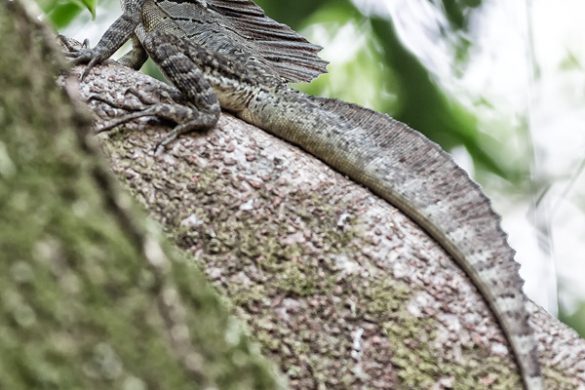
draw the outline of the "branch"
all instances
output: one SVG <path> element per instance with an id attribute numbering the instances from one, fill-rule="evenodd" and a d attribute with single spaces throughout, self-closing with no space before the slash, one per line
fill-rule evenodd
<path id="1" fill-rule="evenodd" d="M 464 275 L 436 243 L 396 209 L 302 151 L 225 113 L 216 129 L 203 133 L 183 136 L 161 155 L 155 156 L 153 150 L 170 126 L 153 121 L 139 121 L 112 135 L 99 137 L 116 175 L 161 224 L 175 242 L 196 261 L 210 279 L 232 300 L 240 317 L 245 320 L 263 346 L 263 350 L 286 373 L 293 388 L 343 387 L 392 388 L 520 388 L 520 380 L 504 337 L 482 298 Z M 585 342 L 566 326 L 533 304 L 529 309 L 548 386 L 555 389 L 585 386 Z M 169 86 L 111 62 L 94 70 L 81 86 L 81 93 L 85 99 L 92 95 L 126 104 L 134 98 L 123 93 L 130 87 L 137 88 L 157 99 L 160 90 L 168 90 Z M 96 100 L 91 104 L 99 126 L 124 113 Z"/>

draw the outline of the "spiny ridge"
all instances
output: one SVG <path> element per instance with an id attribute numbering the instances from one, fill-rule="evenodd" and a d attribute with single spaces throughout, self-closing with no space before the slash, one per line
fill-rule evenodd
<path id="1" fill-rule="evenodd" d="M 257 53 L 282 77 L 291 82 L 307 82 L 321 74 L 326 72 L 327 62 L 320 59 L 317 53 L 321 50 L 320 46 L 311 43 L 289 27 L 268 17 L 261 8 L 251 1 L 243 0 L 207 0 L 208 8 L 216 12 L 209 18 L 218 21 L 218 27 L 225 37 L 240 41 L 240 45 L 244 47 L 250 47 L 251 51 Z M 202 8 L 200 4 L 189 1 L 179 2 L 175 0 L 159 1 L 157 4 L 169 14 L 185 32 L 185 36 L 193 36 L 193 29 L 200 28 L 198 24 L 191 21 L 182 24 L 179 19 L 185 15 L 195 14 L 195 15 L 210 11 Z"/>

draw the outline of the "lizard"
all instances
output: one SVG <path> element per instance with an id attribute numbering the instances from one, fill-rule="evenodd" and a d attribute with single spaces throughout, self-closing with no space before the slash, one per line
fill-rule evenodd
<path id="1" fill-rule="evenodd" d="M 107 59 L 126 41 L 133 40 L 135 52 L 124 57 L 127 64 L 139 65 L 149 55 L 177 90 L 177 99 L 187 103 L 175 109 L 163 103 L 122 118 L 111 126 L 139 117 L 151 115 L 173 120 L 178 124 L 159 144 L 165 146 L 184 132 L 214 127 L 223 109 L 301 148 L 368 189 L 400 210 L 427 232 L 457 263 L 477 288 L 498 321 L 515 357 L 526 390 L 544 389 L 533 331 L 528 324 L 527 301 L 511 247 L 489 200 L 474 181 L 436 144 L 406 125 L 387 116 L 355 105 L 332 99 L 308 96 L 290 87 L 289 81 L 307 81 L 324 71 L 324 62 L 317 58 L 317 48 L 286 27 L 270 19 L 251 0 L 123 0 L 123 13 L 105 33 L 94 49 L 84 48 L 72 54 L 74 64 L 88 62 L 84 75 L 95 65 Z M 187 22 L 186 28 L 178 22 Z"/>

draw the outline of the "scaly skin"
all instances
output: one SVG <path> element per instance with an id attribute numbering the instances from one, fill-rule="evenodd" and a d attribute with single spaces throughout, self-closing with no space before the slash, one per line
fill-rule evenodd
<path id="1" fill-rule="evenodd" d="M 474 182 L 438 146 L 407 126 L 388 117 L 357 106 L 334 100 L 310 97 L 289 88 L 284 81 L 288 78 L 258 54 L 230 41 L 199 42 L 195 44 L 183 36 L 184 32 L 157 3 L 161 0 L 127 0 L 132 6 L 126 6 L 123 21 L 135 20 L 135 16 L 126 14 L 140 8 L 141 20 L 131 28 L 144 49 L 188 101 L 193 113 L 183 131 L 212 125 L 216 116 L 215 96 L 222 107 L 243 119 L 300 147 L 361 184 L 399 209 L 433 237 L 453 258 L 472 280 L 498 319 L 515 355 L 526 390 L 539 390 L 543 386 L 533 333 L 528 324 L 526 301 L 514 256 L 500 227 L 500 219 L 492 210 L 489 201 Z M 79 53 L 78 61 L 86 61 L 112 51 L 112 44 L 132 35 L 118 30 L 122 23 L 116 22 L 102 40 L 104 47 Z M 196 122 L 200 116 L 209 119 L 204 124 Z M 230 3 L 224 0 L 210 0 L 214 2 Z M 203 13 L 191 17 L 207 17 Z M 144 115 L 152 115 L 151 110 Z"/>

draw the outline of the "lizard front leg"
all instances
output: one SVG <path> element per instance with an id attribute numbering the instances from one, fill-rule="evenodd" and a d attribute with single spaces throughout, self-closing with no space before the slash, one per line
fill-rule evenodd
<path id="1" fill-rule="evenodd" d="M 140 21 L 142 8 L 145 0 L 123 0 L 123 13 L 108 29 L 104 34 L 94 49 L 83 48 L 75 52 L 70 53 L 68 56 L 73 58 L 73 64 L 89 63 L 82 75 L 82 79 L 86 77 L 91 68 L 107 59 L 117 51 L 125 42 L 129 40 Z"/>

